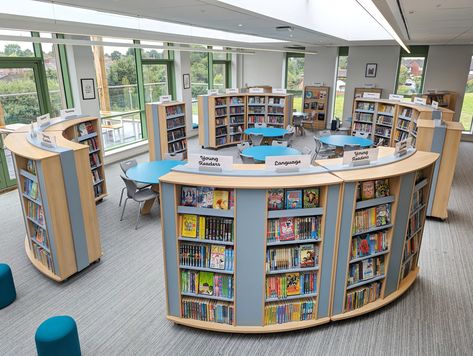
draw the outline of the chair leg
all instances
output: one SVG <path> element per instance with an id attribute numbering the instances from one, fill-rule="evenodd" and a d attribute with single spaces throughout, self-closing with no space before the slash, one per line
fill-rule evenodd
<path id="1" fill-rule="evenodd" d="M 141 212 L 142 204 L 144 203 L 140 202 L 139 205 L 138 211 L 137 218 L 135 226 L 135 230 L 139 229 L 138 228 L 138 225 L 140 220 Z"/>
<path id="2" fill-rule="evenodd" d="M 121 193 L 121 195 L 119 203 L 119 207 L 121 206 L 124 192 L 126 188 L 127 187 L 123 187 Z"/>
<path id="3" fill-rule="evenodd" d="M 126 207 L 126 204 L 128 200 L 128 198 L 126 198 L 124 202 L 124 203 L 121 216 L 120 221 L 124 220 L 123 219 L 124 212 Z"/>

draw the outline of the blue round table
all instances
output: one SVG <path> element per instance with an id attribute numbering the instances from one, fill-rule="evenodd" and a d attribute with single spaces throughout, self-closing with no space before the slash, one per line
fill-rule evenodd
<path id="1" fill-rule="evenodd" d="M 342 135 L 330 135 L 328 136 L 320 137 L 320 141 L 325 144 L 343 148 L 346 145 L 358 145 L 361 147 L 368 147 L 373 145 L 373 141 L 368 139 L 359 137 Z"/>
<path id="2" fill-rule="evenodd" d="M 249 128 L 244 131 L 245 134 L 248 135 L 251 133 L 256 134 L 263 134 L 263 137 L 267 138 L 282 137 L 285 133 L 289 132 L 286 129 L 269 127 L 263 127 L 261 128 Z"/>
<path id="3" fill-rule="evenodd" d="M 160 177 L 170 172 L 172 168 L 176 166 L 185 164 L 187 162 L 176 160 L 164 160 L 160 161 L 153 161 L 139 164 L 127 170 L 126 174 L 128 178 L 141 183 L 150 184 L 158 184 Z"/>
<path id="4" fill-rule="evenodd" d="M 280 156 L 299 155 L 302 153 L 296 149 L 288 147 L 280 146 L 255 146 L 244 149 L 242 153 L 243 155 L 253 157 L 256 161 L 260 161 L 264 162 L 267 156 Z"/>

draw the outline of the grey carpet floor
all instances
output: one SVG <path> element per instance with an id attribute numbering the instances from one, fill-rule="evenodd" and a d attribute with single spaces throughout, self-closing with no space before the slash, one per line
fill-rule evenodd
<path id="1" fill-rule="evenodd" d="M 64 314 L 73 316 L 78 324 L 83 355 L 314 355 L 471 355 L 473 351 L 473 238 L 473 144 L 462 142 L 449 205 L 449 219 L 445 222 L 431 220 L 427 222 L 420 261 L 421 273 L 413 287 L 401 298 L 385 308 L 358 318 L 300 331 L 270 335 L 232 335 L 202 331 L 175 325 L 165 319 L 165 301 L 161 233 L 159 208 L 155 207 L 150 216 L 143 217 L 138 232 L 133 229 L 137 205 L 129 203 L 123 223 L 119 221 L 118 201 L 121 187 L 118 164 L 106 166 L 106 174 L 110 195 L 97 207 L 104 255 L 101 261 L 61 285 L 44 277 L 32 267 L 24 252 L 23 241 L 25 233 L 17 191 L 13 191 L 0 196 L 0 210 L 2 218 L 0 237 L 0 261 L 10 264 L 14 274 L 18 298 L 12 305 L 0 311 L 0 355 L 35 355 L 34 333 L 39 324 L 50 316 Z M 295 147 L 313 146 L 313 139 L 309 135 L 297 141 Z M 189 146 L 193 152 L 199 150 L 197 139 L 192 139 Z M 218 152 L 236 156 L 236 148 L 228 148 Z M 146 161 L 148 155 L 141 155 L 137 160 Z"/>

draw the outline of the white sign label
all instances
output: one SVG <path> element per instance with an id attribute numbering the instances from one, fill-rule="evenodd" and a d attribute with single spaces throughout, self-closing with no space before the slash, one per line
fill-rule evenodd
<path id="1" fill-rule="evenodd" d="M 190 154 L 188 162 L 191 168 L 196 168 L 204 170 L 218 171 L 225 170 L 225 171 L 232 170 L 233 166 L 233 157 L 231 156 L 208 155 L 204 154 Z"/>
<path id="2" fill-rule="evenodd" d="M 264 88 L 249 88 L 249 93 L 258 94 L 264 93 Z"/>
<path id="3" fill-rule="evenodd" d="M 431 104 L 431 105 L 434 109 L 438 109 L 439 105 L 439 104 L 438 102 L 433 100 Z"/>
<path id="4" fill-rule="evenodd" d="M 207 92 L 208 95 L 217 95 L 219 94 L 218 89 L 209 89 Z"/>
<path id="5" fill-rule="evenodd" d="M 318 87 L 323 86 L 324 86 L 324 82 L 316 82 L 315 81 L 314 86 L 320 86 Z"/>
<path id="6" fill-rule="evenodd" d="M 265 162 L 266 170 L 273 171 L 293 171 L 298 170 L 302 168 L 310 168 L 310 155 L 292 155 L 290 156 L 267 156 Z"/>
<path id="7" fill-rule="evenodd" d="M 414 104 L 426 105 L 426 99 L 418 97 L 415 97 L 413 103 L 414 101 Z"/>
<path id="8" fill-rule="evenodd" d="M 40 127 L 47 125 L 50 121 L 50 115 L 49 113 L 41 116 L 39 116 L 37 118 L 37 125 Z"/>
<path id="9" fill-rule="evenodd" d="M 378 158 L 379 148 L 370 148 L 368 149 L 363 149 L 351 151 L 345 151 L 343 155 L 343 164 L 350 164 L 357 165 L 368 164 L 373 161 L 376 161 Z"/>
<path id="10" fill-rule="evenodd" d="M 364 92 L 363 94 L 363 98 L 375 99 L 379 99 L 381 95 L 380 93 L 374 93 L 368 92 Z"/>
<path id="11" fill-rule="evenodd" d="M 172 101 L 172 95 L 162 95 L 164 96 L 160 96 L 159 99 L 160 102 L 168 102 Z"/>
<path id="12" fill-rule="evenodd" d="M 375 84 L 371 83 L 365 83 L 364 86 L 364 88 L 375 88 L 376 86 Z"/>
<path id="13" fill-rule="evenodd" d="M 389 100 L 398 101 L 403 101 L 401 100 L 405 97 L 402 95 L 394 94 L 390 94 L 389 96 Z"/>
<path id="14" fill-rule="evenodd" d="M 76 108 L 72 108 L 70 109 L 64 109 L 60 110 L 60 116 L 65 119 L 66 118 L 70 116 L 75 116 L 80 114 Z"/>
<path id="15" fill-rule="evenodd" d="M 272 91 L 272 93 L 277 94 L 285 94 L 287 93 L 287 89 L 281 88 L 273 88 Z"/>
<path id="16" fill-rule="evenodd" d="M 239 89 L 237 88 L 227 88 L 225 92 L 227 93 L 225 94 L 237 94 L 239 93 Z"/>
<path id="17" fill-rule="evenodd" d="M 56 137 L 52 136 L 42 133 L 37 133 L 37 135 L 42 145 L 50 147 L 55 147 L 57 146 Z"/>

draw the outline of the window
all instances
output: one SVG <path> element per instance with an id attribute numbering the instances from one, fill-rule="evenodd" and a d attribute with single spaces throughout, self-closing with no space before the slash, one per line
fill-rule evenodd
<path id="1" fill-rule="evenodd" d="M 35 55 L 33 46 L 33 42 L 22 42 L 4 41 L 0 41 L 0 57 L 34 57 Z M 31 37 L 31 32 L 23 31 L 0 30 L 0 35 L 10 36 L 14 36 Z"/>
<path id="2" fill-rule="evenodd" d="M 398 72 L 396 87 L 396 94 L 400 94 L 409 97 L 415 94 L 422 93 L 423 89 L 424 75 L 428 52 L 428 46 L 410 46 L 411 53 L 408 53 L 401 49 Z"/>
<path id="3" fill-rule="evenodd" d="M 209 70 L 211 69 L 212 78 L 211 85 L 211 89 L 218 89 L 221 91 L 231 86 L 231 54 L 224 53 L 220 52 L 213 52 L 209 54 Z M 214 45 L 213 49 L 223 50 L 223 47 L 215 47 Z"/>
<path id="4" fill-rule="evenodd" d="M 337 61 L 336 84 L 335 90 L 333 96 L 333 118 L 339 118 L 342 122 L 343 118 L 344 100 L 345 92 L 347 77 L 347 69 L 348 55 L 349 47 L 340 47 L 338 56 Z"/>
<path id="5" fill-rule="evenodd" d="M 64 92 L 60 90 L 61 86 L 60 77 L 58 69 L 58 65 L 59 61 L 57 55 L 57 46 L 50 43 L 41 43 L 42 55 L 44 63 L 51 107 L 50 113 L 52 117 L 56 117 L 60 115 L 60 110 L 66 106 L 65 101 L 62 94 Z M 40 37 L 52 38 L 54 36 L 49 33 L 40 33 Z"/>
<path id="6" fill-rule="evenodd" d="M 470 64 L 466 87 L 462 108 L 461 112 L 460 121 L 463 125 L 465 129 L 465 131 L 471 134 L 473 133 L 473 91 L 473 55 Z"/>
<path id="7" fill-rule="evenodd" d="M 209 53 L 205 52 L 190 52 L 191 76 L 191 82 L 192 104 L 192 111 L 193 123 L 195 126 L 198 122 L 198 110 L 197 99 L 198 95 L 202 95 L 207 94 L 207 90 L 209 89 Z"/>
<path id="8" fill-rule="evenodd" d="M 304 67 L 305 59 L 303 54 L 291 53 L 286 53 L 286 73 L 285 78 L 286 88 L 288 92 L 294 94 L 294 110 L 301 112 L 302 110 L 302 95 L 304 87 Z"/>

